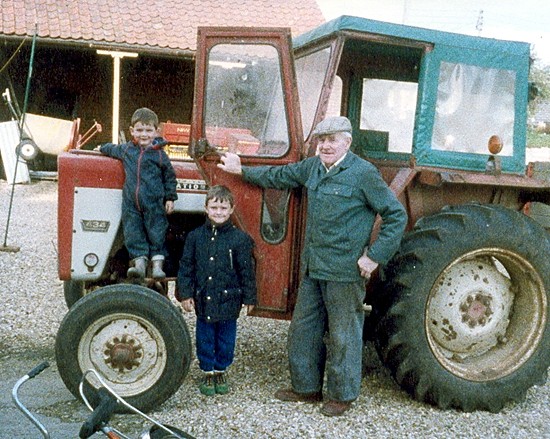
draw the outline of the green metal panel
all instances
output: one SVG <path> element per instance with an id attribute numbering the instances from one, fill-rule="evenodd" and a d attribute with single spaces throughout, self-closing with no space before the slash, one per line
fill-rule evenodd
<path id="1" fill-rule="evenodd" d="M 474 170 L 484 170 L 488 156 L 483 155 L 432 150 L 431 143 L 433 131 L 439 73 L 440 66 L 442 61 L 461 63 L 484 67 L 514 71 L 516 74 L 514 138 L 514 151 L 512 156 L 502 156 L 502 172 L 525 173 L 525 155 L 528 85 L 529 57 L 507 52 L 489 51 L 441 44 L 435 46 L 433 51 L 426 55 L 423 65 L 424 70 L 419 87 L 422 91 L 417 116 L 417 123 L 415 133 L 414 154 L 419 165 L 450 167 L 455 169 Z"/>
<path id="2" fill-rule="evenodd" d="M 417 163 L 421 165 L 480 171 L 485 169 L 488 155 L 438 150 L 432 149 L 432 141 L 441 62 L 471 65 L 484 68 L 512 70 L 515 75 L 515 100 L 514 105 L 513 156 L 501 156 L 503 173 L 524 173 L 528 88 L 528 82 L 530 47 L 528 43 L 492 39 L 465 35 L 382 22 L 358 17 L 343 16 L 324 24 L 294 39 L 293 44 L 295 49 L 305 49 L 340 34 L 350 31 L 385 37 L 386 48 L 391 51 L 393 40 L 397 46 L 408 42 L 426 44 L 427 50 L 422 54 L 418 82 L 418 97 L 413 138 L 413 153 Z M 376 147 L 377 141 L 383 142 L 383 139 L 377 139 L 377 133 L 366 133 L 373 136 L 368 141 L 375 145 L 363 154 L 371 157 L 391 160 L 407 158 L 407 155 L 383 151 Z M 350 99 L 348 114 L 352 120 L 359 120 L 360 104 L 357 99 Z M 361 86 L 352 80 L 350 93 L 359 93 Z M 348 48 L 359 47 L 352 42 L 346 44 Z M 370 50 L 377 44 L 371 42 Z"/>
<path id="3" fill-rule="evenodd" d="M 502 52 L 528 57 L 530 53 L 530 47 L 528 43 L 520 42 L 499 40 L 472 36 L 416 27 L 377 21 L 364 18 L 348 16 L 341 16 L 293 39 L 293 47 L 297 49 L 344 30 L 363 32 L 435 44 L 443 44 L 450 47 L 467 48 L 497 53 Z"/>

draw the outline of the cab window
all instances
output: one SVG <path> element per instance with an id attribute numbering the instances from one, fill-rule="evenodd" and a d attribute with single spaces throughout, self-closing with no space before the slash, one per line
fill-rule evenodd
<path id="1" fill-rule="evenodd" d="M 228 151 L 247 156 L 282 156 L 288 151 L 289 145 L 288 129 L 283 98 L 280 67 L 277 49 L 272 46 L 264 44 L 220 44 L 213 47 L 209 54 L 206 94 L 205 123 L 205 136 L 209 144 L 222 151 Z"/>
<path id="2" fill-rule="evenodd" d="M 487 155 L 487 141 L 493 134 L 498 133 L 503 142 L 503 149 L 499 155 L 504 156 L 513 156 L 514 107 L 516 80 L 516 75 L 514 71 L 509 70 L 489 68 L 459 63 L 441 62 L 437 94 L 432 140 L 432 148 L 436 150 L 480 154 Z"/>

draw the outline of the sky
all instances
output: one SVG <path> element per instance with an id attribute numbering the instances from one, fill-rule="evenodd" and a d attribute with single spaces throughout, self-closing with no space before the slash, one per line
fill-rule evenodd
<path id="1" fill-rule="evenodd" d="M 527 42 L 531 44 L 531 52 L 540 66 L 550 66 L 550 0 L 388 0 L 316 0 L 327 21 L 342 15 L 351 15 L 395 23 L 492 38 Z"/>

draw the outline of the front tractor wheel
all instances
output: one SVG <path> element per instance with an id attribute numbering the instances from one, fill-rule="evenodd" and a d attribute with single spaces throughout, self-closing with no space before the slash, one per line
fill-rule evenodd
<path id="1" fill-rule="evenodd" d="M 81 281 L 68 280 L 63 282 L 64 295 L 66 304 L 69 309 L 81 298 L 87 293 L 87 289 L 85 287 L 85 282 Z"/>
<path id="2" fill-rule="evenodd" d="M 188 372 L 191 358 L 191 341 L 188 329 L 180 311 L 167 299 L 156 292 L 141 286 L 120 284 L 101 288 L 85 296 L 71 307 L 61 324 L 56 339 L 56 360 L 62 380 L 74 396 L 79 397 L 79 384 L 84 371 L 91 369 L 97 371 L 111 388 L 133 405 L 144 412 L 158 406 L 178 390 Z M 86 386 L 87 395 L 95 405 L 97 384 L 91 379 L 91 384 Z"/>
<path id="3" fill-rule="evenodd" d="M 480 409 L 498 412 L 508 402 L 522 400 L 530 387 L 545 381 L 550 361 L 549 297 L 550 283 L 550 245 L 545 231 L 531 219 L 520 213 L 495 205 L 466 205 L 446 208 L 440 213 L 420 220 L 411 233 L 405 237 L 400 250 L 388 268 L 389 285 L 393 298 L 377 328 L 376 341 L 379 354 L 399 384 L 417 399 L 445 408 L 453 407 L 468 411 Z"/>

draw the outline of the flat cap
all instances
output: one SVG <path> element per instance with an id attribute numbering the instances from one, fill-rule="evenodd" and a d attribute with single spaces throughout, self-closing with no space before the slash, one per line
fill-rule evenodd
<path id="1" fill-rule="evenodd" d="M 312 136 L 316 136 L 327 135 L 336 133 L 341 132 L 347 132 L 352 135 L 352 128 L 351 123 L 347 117 L 340 116 L 326 118 L 317 125 L 312 133 Z"/>

